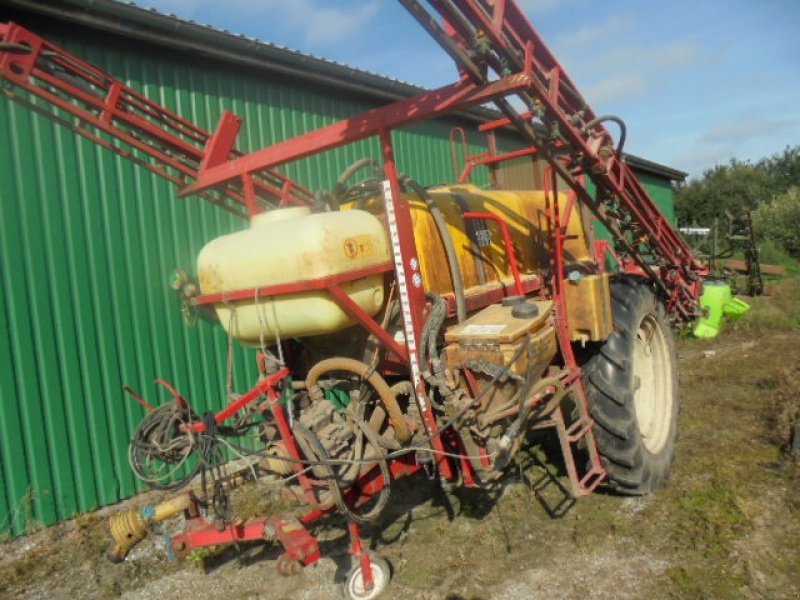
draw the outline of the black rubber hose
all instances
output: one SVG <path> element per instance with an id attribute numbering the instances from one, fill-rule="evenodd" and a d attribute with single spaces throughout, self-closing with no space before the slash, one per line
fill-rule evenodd
<path id="1" fill-rule="evenodd" d="M 447 313 L 447 306 L 445 301 L 437 294 L 430 292 L 425 294 L 432 304 L 432 309 L 422 329 L 419 345 L 419 358 L 421 366 L 421 374 L 424 380 L 433 388 L 437 389 L 445 401 L 453 396 L 453 391 L 448 387 L 444 375 L 444 367 L 438 353 L 437 346 L 439 335 Z M 438 408 L 444 408 L 431 396 L 430 401 Z"/>
<path id="2" fill-rule="evenodd" d="M 366 167 L 372 167 L 373 173 L 377 173 L 379 168 L 378 162 L 372 158 L 366 157 L 358 160 L 351 164 L 340 174 L 335 184 L 332 192 L 334 197 L 339 201 L 344 197 L 347 191 L 347 181 L 358 171 Z"/>
<path id="3" fill-rule="evenodd" d="M 433 218 L 443 244 L 447 258 L 453 286 L 456 303 L 456 312 L 458 323 L 463 322 L 466 318 L 466 308 L 463 279 L 454 244 L 442 212 L 425 189 L 408 176 L 402 176 L 402 184 L 411 188 L 425 203 Z"/>
<path id="4" fill-rule="evenodd" d="M 427 357 L 433 368 L 433 374 L 439 383 L 440 376 L 443 369 L 437 347 L 439 335 L 442 326 L 446 317 L 447 306 L 445 301 L 438 295 L 434 293 L 429 293 L 425 295 L 432 300 L 434 307 L 430 317 L 431 325 L 431 329 L 427 341 Z"/>
<path id="5" fill-rule="evenodd" d="M 305 442 L 299 444 L 306 454 L 311 454 L 312 461 L 319 461 L 324 465 L 323 470 L 328 472 L 327 476 L 314 474 L 321 479 L 329 479 L 331 496 L 331 500 L 344 515 L 351 521 L 362 525 L 366 525 L 377 518 L 389 500 L 391 475 L 385 458 L 379 457 L 373 461 L 379 465 L 385 485 L 378 493 L 376 504 L 365 513 L 357 513 L 346 503 L 340 485 L 339 477 L 330 464 L 324 464 L 330 461 L 330 456 L 324 446 L 316 435 L 298 421 L 294 421 L 292 428 L 298 442 Z M 361 420 L 356 420 L 357 425 L 361 428 L 370 444 L 374 446 L 376 452 L 380 453 L 380 447 L 374 434 Z M 325 502 L 318 507 L 324 510 Z"/>
<path id="6" fill-rule="evenodd" d="M 584 127 L 584 132 L 588 133 L 593 128 L 599 124 L 606 121 L 611 121 L 617 124 L 620 130 L 620 135 L 616 150 L 617 156 L 621 158 L 623 149 L 626 139 L 627 128 L 624 122 L 621 118 L 614 115 L 603 115 L 589 121 Z"/>

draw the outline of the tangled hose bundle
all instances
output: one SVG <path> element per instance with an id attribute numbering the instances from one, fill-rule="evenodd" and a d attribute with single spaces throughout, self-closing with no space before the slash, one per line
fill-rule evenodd
<path id="1" fill-rule="evenodd" d="M 129 446 L 129 462 L 136 475 L 151 487 L 164 490 L 176 490 L 187 484 L 202 468 L 202 461 L 198 460 L 190 465 L 190 458 L 195 454 L 202 441 L 188 426 L 192 420 L 191 411 L 187 408 L 180 408 L 176 403 L 169 403 L 161 406 L 149 413 L 137 427 Z M 188 472 L 175 479 L 185 466 Z"/>

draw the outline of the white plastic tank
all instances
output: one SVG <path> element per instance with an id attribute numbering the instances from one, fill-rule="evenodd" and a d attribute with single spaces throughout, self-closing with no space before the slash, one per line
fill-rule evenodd
<path id="1" fill-rule="evenodd" d="M 253 217 L 250 229 L 214 239 L 203 248 L 197 258 L 197 270 L 201 292 L 207 294 L 252 289 L 326 277 L 390 262 L 391 252 L 384 226 L 374 215 L 358 210 L 337 212 L 313 213 L 306 207 L 292 207 L 262 213 Z M 312 290 L 265 298 L 255 297 L 230 304 L 220 303 L 214 307 L 223 327 L 236 338 L 248 345 L 273 342 L 279 334 L 281 339 L 331 333 L 345 328 L 355 323 L 326 290 Z M 340 285 L 356 304 L 373 317 L 384 304 L 384 274 L 376 274 Z"/>

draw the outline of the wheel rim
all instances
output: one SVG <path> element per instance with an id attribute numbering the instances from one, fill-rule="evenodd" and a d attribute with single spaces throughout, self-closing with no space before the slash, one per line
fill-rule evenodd
<path id="1" fill-rule="evenodd" d="M 348 592 L 350 598 L 362 600 L 368 600 L 376 598 L 383 592 L 388 583 L 388 573 L 384 570 L 380 564 L 370 560 L 373 576 L 373 587 L 369 590 L 366 589 L 364 581 L 363 571 L 360 566 L 353 572 L 348 582 Z"/>
<path id="2" fill-rule="evenodd" d="M 666 335 L 663 327 L 655 315 L 651 314 L 645 317 L 639 327 L 636 337 L 633 365 L 636 387 L 634 394 L 634 405 L 637 423 L 645 449 L 654 454 L 659 453 L 666 445 L 672 425 L 672 417 L 674 398 L 672 371 L 672 357 Z"/>

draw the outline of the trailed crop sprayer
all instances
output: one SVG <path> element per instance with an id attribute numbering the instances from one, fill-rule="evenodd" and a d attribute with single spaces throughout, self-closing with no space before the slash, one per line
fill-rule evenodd
<path id="1" fill-rule="evenodd" d="M 595 115 L 514 0 L 400 0 L 403 5 L 456 62 L 458 82 L 350 118 L 246 155 L 235 149 L 241 118 L 226 112 L 213 134 L 169 111 L 107 73 L 13 23 L 0 25 L 0 74 L 9 84 L 8 95 L 181 186 L 181 196 L 197 195 L 249 220 L 249 228 L 210 241 L 198 255 L 195 278 L 178 272 L 173 283 L 189 311 L 211 311 L 232 340 L 253 348 L 261 377 L 247 392 L 225 395 L 216 413 L 196 414 L 190 400 L 168 385 L 174 400 L 155 408 L 133 391 L 148 412 L 130 442 L 130 462 L 136 474 L 153 487 L 174 490 L 196 486 L 161 504 L 116 515 L 111 521 L 112 558 L 122 560 L 153 523 L 183 512 L 187 526 L 171 540 L 175 553 L 255 539 L 282 544 L 278 570 L 290 574 L 320 558 L 320 546 L 308 526 L 337 512 L 346 516 L 355 566 L 345 586 L 351 598 L 375 597 L 389 583 L 388 565 L 361 545 L 360 527 L 377 519 L 390 499 L 391 481 L 423 470 L 446 486 L 494 487 L 532 429 L 556 431 L 573 497 L 584 496 L 603 486 L 626 495 L 648 494 L 662 485 L 668 473 L 677 432 L 678 396 L 672 329 L 695 320 L 704 270 L 644 190 L 622 155 L 626 125 L 618 117 Z M 454 184 L 425 187 L 396 169 L 393 129 L 489 103 L 498 109 L 479 129 L 489 137 L 488 151 L 467 157 L 461 177 Z M 282 165 L 371 137 L 380 139 L 381 159 L 364 158 L 343 172 L 332 190 L 313 191 L 277 171 Z M 228 489 L 249 472 L 283 482 L 305 510 L 300 516 L 239 519 L 228 510 Z M 522 156 L 545 166 L 543 189 L 503 189 L 498 174 L 506 163 Z M 256 457 L 244 474 L 225 475 L 228 452 Z M 521 142 L 517 150 L 500 152 L 494 135 L 513 130 Z M 493 185 L 484 189 L 468 183 L 473 169 L 487 166 Z M 593 224 L 598 220 L 612 233 L 613 243 L 593 238 Z M 616 142 L 605 124 L 620 132 Z"/>

